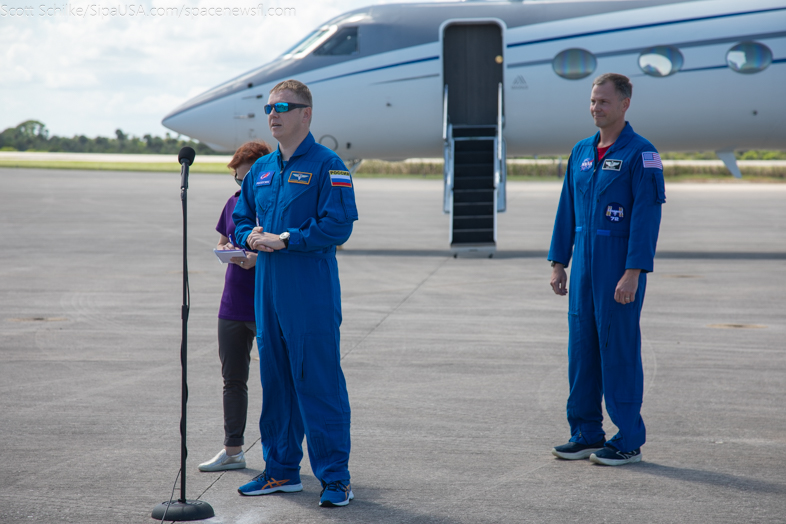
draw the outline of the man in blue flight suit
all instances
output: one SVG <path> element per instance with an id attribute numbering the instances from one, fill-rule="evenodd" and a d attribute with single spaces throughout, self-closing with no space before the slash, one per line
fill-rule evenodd
<path id="1" fill-rule="evenodd" d="M 567 416 L 571 431 L 571 441 L 552 450 L 555 456 L 570 460 L 589 458 L 592 462 L 605 465 L 619 465 L 641 461 L 641 447 L 645 442 L 645 427 L 640 414 L 643 392 L 643 372 L 641 358 L 640 316 L 645 292 L 646 274 L 652 269 L 665 194 L 661 160 L 653 144 L 634 132 L 625 118 L 632 92 L 630 80 L 622 74 L 603 74 L 593 82 L 590 110 L 599 133 L 576 144 L 569 159 L 558 209 L 548 258 L 552 263 L 551 285 L 554 292 L 563 296 L 568 294 L 566 268 L 574 255 L 570 278 L 568 368 L 570 392 L 567 404 Z M 608 413 L 619 431 L 608 443 L 603 430 L 601 401 L 604 397 Z"/>
<path id="2" fill-rule="evenodd" d="M 344 506 L 353 498 L 348 467 L 350 448 L 350 408 L 345 380 L 340 364 L 339 328 L 342 321 L 340 287 L 335 247 L 346 242 L 358 217 L 351 177 L 338 155 L 316 142 L 309 130 L 312 114 L 312 98 L 308 87 L 296 80 L 286 80 L 272 89 L 265 109 L 272 135 L 280 142 L 276 151 L 257 160 L 246 177 L 233 215 L 238 244 L 259 251 L 256 268 L 255 311 L 263 396 L 260 430 L 266 470 L 250 482 L 238 488 L 242 495 L 252 495 L 301 491 L 300 464 L 303 455 L 302 442 L 305 434 L 312 470 L 323 486 L 319 506 Z"/>

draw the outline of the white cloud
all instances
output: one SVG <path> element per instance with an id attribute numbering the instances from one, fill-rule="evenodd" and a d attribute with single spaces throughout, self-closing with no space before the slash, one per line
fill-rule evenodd
<path id="1" fill-rule="evenodd" d="M 163 116 L 182 102 L 229 79 L 272 60 L 320 24 L 344 12 L 378 2 L 374 0 L 275 0 L 268 2 L 253 0 L 185 0 L 134 0 L 133 6 L 143 5 L 146 15 L 131 15 L 131 4 L 113 3 L 100 4 L 44 0 L 44 10 L 16 11 L 33 15 L 9 17 L 0 9 L 0 98 L 14 102 L 4 105 L 0 117 L 0 130 L 32 118 L 44 122 L 53 134 L 68 136 L 76 134 L 110 136 L 118 127 L 131 134 L 161 134 L 168 131 L 159 124 Z M 295 8 L 295 16 L 215 16 L 215 7 L 256 8 L 261 3 L 265 8 Z M 180 16 L 150 16 L 151 9 L 163 14 L 166 8 L 181 8 Z M 182 7 L 205 9 L 205 16 L 185 16 Z M 67 6 L 69 15 L 54 15 L 54 7 L 63 8 Z M 107 10 L 118 6 L 125 9 L 125 16 Z M 22 1 L 7 2 L 11 8 L 25 7 Z M 80 7 L 84 10 L 80 19 L 75 13 Z"/>

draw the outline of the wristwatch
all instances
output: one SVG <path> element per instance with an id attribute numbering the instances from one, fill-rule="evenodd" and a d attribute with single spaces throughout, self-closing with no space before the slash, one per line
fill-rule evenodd
<path id="1" fill-rule="evenodd" d="M 279 237 L 279 238 L 284 244 L 286 249 L 288 247 L 290 237 L 290 235 L 289 231 L 284 231 L 286 232 L 281 233 Z"/>

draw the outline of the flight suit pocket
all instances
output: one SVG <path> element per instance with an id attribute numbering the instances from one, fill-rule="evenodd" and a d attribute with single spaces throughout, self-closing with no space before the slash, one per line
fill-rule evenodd
<path id="1" fill-rule="evenodd" d="M 655 189 L 656 203 L 661 204 L 666 203 L 665 188 L 665 184 L 662 172 L 654 172 L 653 175 L 653 182 Z"/>
<path id="2" fill-rule="evenodd" d="M 348 221 L 353 221 L 358 220 L 358 214 L 354 198 L 349 198 L 349 194 L 345 195 L 345 191 L 341 190 L 340 193 L 340 198 L 343 210 L 344 210 L 345 218 Z"/>
<path id="3" fill-rule="evenodd" d="M 333 335 L 329 333 L 307 333 L 303 335 L 300 351 L 301 359 L 297 379 L 301 391 L 327 399 L 333 399 L 337 393 L 337 357 L 335 349 L 335 341 Z"/>

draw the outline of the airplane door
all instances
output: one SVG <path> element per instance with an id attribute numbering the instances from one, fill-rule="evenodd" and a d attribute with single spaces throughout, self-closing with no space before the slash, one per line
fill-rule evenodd
<path id="1" fill-rule="evenodd" d="M 443 106 L 444 178 L 445 184 L 444 211 L 451 214 L 450 241 L 454 253 L 476 251 L 492 254 L 496 248 L 497 212 L 505 210 L 505 148 L 502 136 L 503 29 L 500 24 L 488 21 L 461 21 L 445 26 L 442 34 L 443 56 Z"/>
<path id="2" fill-rule="evenodd" d="M 502 29 L 497 23 L 480 23 L 474 24 L 461 23 L 449 25 L 445 28 L 443 38 L 443 74 L 444 84 L 449 86 L 448 109 L 449 120 L 454 125 L 496 125 L 497 119 L 498 85 L 503 81 L 503 66 L 502 62 L 503 50 Z"/>

